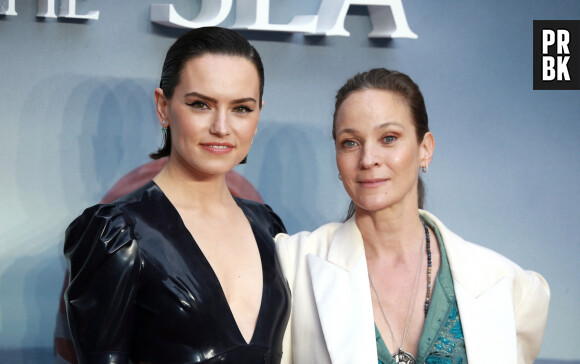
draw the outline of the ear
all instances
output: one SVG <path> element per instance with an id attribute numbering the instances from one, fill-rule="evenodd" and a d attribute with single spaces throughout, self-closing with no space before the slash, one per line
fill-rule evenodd
<path id="1" fill-rule="evenodd" d="M 420 145 L 419 156 L 419 161 L 421 166 L 428 167 L 431 163 L 435 146 L 434 136 L 431 132 L 427 132 L 424 136 L 422 141 Z"/>
<path id="2" fill-rule="evenodd" d="M 163 90 L 160 88 L 155 88 L 155 98 L 156 108 L 158 119 L 159 124 L 163 127 L 169 126 L 170 121 L 168 120 L 167 115 L 168 101 L 165 96 Z M 167 121 L 165 125 L 162 124 L 163 121 Z"/>

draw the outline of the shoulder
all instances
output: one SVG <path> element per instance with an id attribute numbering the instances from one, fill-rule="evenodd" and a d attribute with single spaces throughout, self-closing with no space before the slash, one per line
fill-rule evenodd
<path id="1" fill-rule="evenodd" d="M 69 225 L 65 232 L 64 253 L 74 267 L 76 263 L 81 264 L 89 256 L 104 255 L 111 255 L 138 238 L 135 232 L 136 215 L 151 198 L 151 186 L 148 184 L 122 197 L 112 203 L 95 205 L 88 208 Z"/>
<path id="2" fill-rule="evenodd" d="M 82 214 L 75 219 L 68 227 L 66 231 L 66 238 L 70 244 L 72 239 L 83 236 L 89 230 L 101 230 L 105 235 L 101 238 L 108 241 L 110 234 L 115 234 L 119 231 L 132 225 L 130 220 L 121 206 L 117 203 L 109 204 L 98 204 L 85 209 Z"/>
<path id="3" fill-rule="evenodd" d="M 84 210 L 82 214 L 73 221 L 69 226 L 66 233 L 67 237 L 71 235 L 78 235 L 84 230 L 92 228 L 106 228 L 107 234 L 114 234 L 119 231 L 130 227 L 134 225 L 131 215 L 149 201 L 153 200 L 155 194 L 157 190 L 156 186 L 152 181 L 132 192 L 129 193 L 110 203 L 94 205 Z"/>
<path id="4" fill-rule="evenodd" d="M 330 244 L 334 235 L 339 228 L 345 224 L 337 222 L 332 222 L 323 225 L 312 231 L 302 231 L 292 235 L 286 234 L 280 234 L 276 236 L 276 243 L 284 245 L 288 244 L 295 245 L 305 245 L 309 246 L 318 245 L 326 245 Z"/>
<path id="5" fill-rule="evenodd" d="M 238 204 L 243 210 L 246 216 L 252 220 L 255 223 L 260 225 L 268 231 L 272 237 L 280 233 L 286 233 L 286 229 L 281 219 L 273 210 L 269 205 L 263 204 L 258 202 L 237 197 L 234 197 Z"/>
<path id="6" fill-rule="evenodd" d="M 448 258 L 455 287 L 459 285 L 474 297 L 478 297 L 494 287 L 501 281 L 509 281 L 509 288 L 503 291 L 502 302 L 510 302 L 505 300 L 506 295 L 511 295 L 510 299 L 513 303 L 513 309 L 517 341 L 518 356 L 521 362 L 532 362 L 539 352 L 547 320 L 550 297 L 550 290 L 547 282 L 540 274 L 533 271 L 524 269 L 511 260 L 498 253 L 480 245 L 468 242 L 450 231 L 434 216 L 426 212 L 420 213 L 435 223 L 441 234 Z M 462 304 L 458 297 L 458 304 Z"/>
<path id="7" fill-rule="evenodd" d="M 233 196 L 234 200 L 241 206 L 246 209 L 255 213 L 263 213 L 267 210 L 272 212 L 272 210 L 268 205 L 252 200 L 242 198 L 235 196 Z"/>
<path id="8" fill-rule="evenodd" d="M 511 270 L 514 269 L 521 269 L 517 264 L 504 256 L 486 247 L 466 240 L 453 232 L 448 228 L 434 215 L 426 211 L 421 211 L 421 216 L 436 226 L 440 234 L 451 264 L 460 264 L 459 257 L 463 261 L 472 259 L 484 263 L 484 265 L 494 269 L 498 268 Z"/>
<path id="9" fill-rule="evenodd" d="M 133 230 L 134 223 L 130 217 L 118 203 L 111 204 L 99 204 L 88 208 L 68 226 L 65 234 L 64 251 L 66 257 L 74 261 L 97 250 L 110 255 L 135 238 Z"/>
<path id="10" fill-rule="evenodd" d="M 333 243 L 333 238 L 337 231 L 344 224 L 340 223 L 328 223 L 320 227 L 313 231 L 304 231 L 291 235 L 284 233 L 275 236 L 276 250 L 282 270 L 292 291 L 293 296 L 299 296 L 303 289 L 309 286 L 309 272 L 307 256 L 315 256 L 323 259 L 327 259 Z"/>
<path id="11" fill-rule="evenodd" d="M 436 225 L 441 235 L 452 273 L 453 279 L 469 289 L 475 294 L 479 290 L 483 290 L 492 286 L 501 280 L 507 278 L 511 283 L 515 306 L 532 296 L 547 302 L 550 295 L 549 286 L 543 277 L 538 273 L 530 270 L 526 270 L 510 259 L 486 247 L 465 240 L 451 231 L 439 220 L 432 214 L 422 210 L 421 215 L 426 217 Z"/>
<path id="12" fill-rule="evenodd" d="M 346 224 L 343 223 L 333 222 L 322 225 L 314 231 L 304 231 L 291 235 L 285 233 L 276 235 L 275 238 L 277 252 L 281 259 L 288 262 L 295 261 L 300 261 L 305 256 L 310 254 L 323 258 L 327 256 L 333 243 L 334 237 L 337 231 Z"/>
<path id="13" fill-rule="evenodd" d="M 161 199 L 163 195 L 154 183 L 152 181 L 139 188 L 123 196 L 112 202 L 104 204 L 97 204 L 85 209 L 83 213 L 70 224 L 67 230 L 67 237 L 71 234 L 77 235 L 83 230 L 88 228 L 107 227 L 107 231 L 111 233 L 128 228 L 133 226 L 135 218 L 131 217 L 139 211 L 147 208 L 147 204 L 152 203 L 156 203 Z"/>

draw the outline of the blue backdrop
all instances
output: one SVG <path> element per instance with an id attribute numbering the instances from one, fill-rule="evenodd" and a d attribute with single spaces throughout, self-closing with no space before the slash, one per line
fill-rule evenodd
<path id="1" fill-rule="evenodd" d="M 533 91 L 532 86 L 532 20 L 580 19 L 580 0 L 492 0 L 482 1 L 422 0 L 404 3 L 409 24 L 419 39 L 368 40 L 371 24 L 365 6 L 352 7 L 345 22 L 351 37 L 309 37 L 287 33 L 243 32 L 260 51 L 266 68 L 265 105 L 248 164 L 237 168 L 281 216 L 292 233 L 342 218 L 349 202 L 338 180 L 330 131 L 334 95 L 339 86 L 356 72 L 379 66 L 400 70 L 412 76 L 423 89 L 436 142 L 435 158 L 425 179 L 428 193 L 427 207 L 459 235 L 502 253 L 526 268 L 541 272 L 551 285 L 552 297 L 549 319 L 541 357 L 580 362 L 580 312 L 578 205 L 580 201 L 580 91 Z M 78 0 L 77 13 L 100 10 L 100 20 L 68 21 L 36 18 L 36 1 L 16 1 L 17 16 L 0 16 L 0 363 L 7 355 L 27 363 L 48 361 L 65 265 L 61 253 L 64 228 L 87 206 L 96 203 L 118 178 L 148 160 L 147 155 L 160 144 L 161 136 L 155 114 L 153 96 L 166 50 L 181 31 L 152 24 L 148 18 L 151 1 Z M 295 15 L 316 14 L 321 0 L 270 1 L 271 23 L 287 23 Z M 177 10 L 193 19 L 199 9 L 200 1 L 175 0 Z M 233 24 L 233 13 L 222 25 Z"/>

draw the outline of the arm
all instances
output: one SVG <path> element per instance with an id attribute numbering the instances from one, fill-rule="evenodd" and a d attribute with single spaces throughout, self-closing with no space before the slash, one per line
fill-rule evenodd
<path id="1" fill-rule="evenodd" d="M 278 234 L 283 233 L 287 233 L 286 229 L 281 219 L 272 209 L 269 205 L 264 205 L 269 214 L 270 222 L 269 232 L 272 237 L 276 237 L 277 235 Z"/>
<path id="2" fill-rule="evenodd" d="M 526 276 L 520 279 L 527 283 L 522 285 L 522 290 L 521 299 L 515 302 L 515 316 L 518 353 L 518 363 L 533 363 L 539 353 L 547 321 L 550 294 L 550 290 L 546 281 L 542 276 L 534 272 L 529 271 L 525 271 L 521 274 Z"/>
<path id="3" fill-rule="evenodd" d="M 289 256 L 287 249 L 287 242 L 288 234 L 282 233 L 275 236 L 276 244 L 276 249 L 281 266 L 292 292 L 294 291 L 293 288 L 294 277 L 290 274 L 288 274 L 290 269 L 288 260 Z M 283 354 L 281 364 L 293 364 L 292 332 L 292 310 L 291 310 L 282 345 Z M 291 296 L 291 308 L 293 305 L 294 293 Z"/>
<path id="4" fill-rule="evenodd" d="M 65 296 L 67 316 L 72 338 L 77 354 L 79 363 L 129 363 L 130 349 L 134 316 L 134 305 L 140 268 L 137 245 L 131 224 L 121 211 L 116 206 L 96 206 L 88 210 L 71 224 L 66 233 L 64 250 L 68 265 L 70 280 Z"/>

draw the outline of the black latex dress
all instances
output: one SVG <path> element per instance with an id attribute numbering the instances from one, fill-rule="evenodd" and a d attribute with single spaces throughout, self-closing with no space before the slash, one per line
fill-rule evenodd
<path id="1" fill-rule="evenodd" d="M 65 295 L 69 325 L 80 363 L 111 363 L 119 364 L 132 362 L 175 363 L 280 363 L 282 351 L 282 339 L 288 319 L 290 293 L 278 262 L 272 237 L 285 229 L 280 219 L 267 206 L 251 201 L 236 198 L 237 203 L 249 220 L 259 249 L 263 272 L 263 289 L 260 310 L 251 342 L 247 344 L 239 330 L 216 275 L 184 224 L 178 212 L 154 182 L 150 182 L 143 187 L 111 204 L 94 206 L 88 209 L 72 223 L 67 230 L 64 249 L 68 264 L 71 280 Z"/>

